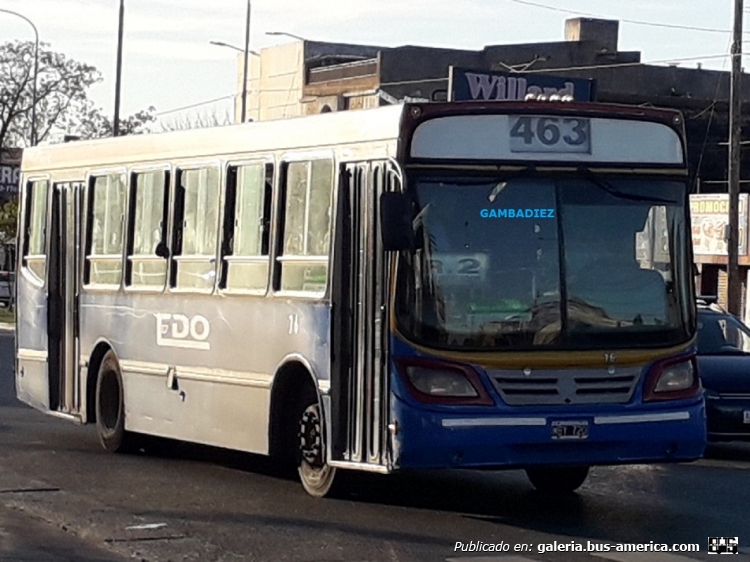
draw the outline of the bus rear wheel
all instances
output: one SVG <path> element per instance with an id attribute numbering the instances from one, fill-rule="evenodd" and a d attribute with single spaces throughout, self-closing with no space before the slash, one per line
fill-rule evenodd
<path id="1" fill-rule="evenodd" d="M 298 443 L 299 447 L 298 473 L 302 484 L 307 493 L 314 497 L 324 497 L 331 491 L 336 475 L 336 469 L 326 463 L 326 449 L 320 405 L 316 402 L 309 405 L 303 410 L 299 423 Z"/>
<path id="2" fill-rule="evenodd" d="M 560 467 L 538 468 L 530 468 L 525 470 L 528 478 L 536 490 L 546 493 L 571 493 L 578 489 L 584 482 L 587 478 L 590 466 L 577 466 L 575 467 Z"/>
<path id="3" fill-rule="evenodd" d="M 100 365 L 97 377 L 95 406 L 96 412 L 96 422 L 99 439 L 104 449 L 110 452 L 125 452 L 133 442 L 132 435 L 125 431 L 125 415 L 123 385 L 121 371 L 116 357 L 113 351 L 109 350 L 104 356 Z"/>

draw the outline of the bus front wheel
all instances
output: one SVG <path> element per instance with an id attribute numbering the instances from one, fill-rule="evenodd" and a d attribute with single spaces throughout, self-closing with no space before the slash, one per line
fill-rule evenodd
<path id="1" fill-rule="evenodd" d="M 298 472 L 302 484 L 307 493 L 314 497 L 323 497 L 329 493 L 333 485 L 337 470 L 326 463 L 326 449 L 320 405 L 316 402 L 309 405 L 303 410 L 299 423 L 298 442 L 299 446 Z"/>
<path id="2" fill-rule="evenodd" d="M 125 415 L 123 385 L 121 371 L 116 356 L 110 349 L 104 356 L 99 368 L 96 386 L 96 422 L 99 439 L 104 449 L 110 452 L 122 452 L 126 450 L 130 441 L 130 435 L 125 430 Z"/>
<path id="3" fill-rule="evenodd" d="M 588 476 L 589 466 L 577 466 L 575 467 L 560 467 L 538 468 L 530 468 L 525 470 L 528 478 L 536 490 L 546 493 L 570 493 L 578 489 L 584 482 Z"/>

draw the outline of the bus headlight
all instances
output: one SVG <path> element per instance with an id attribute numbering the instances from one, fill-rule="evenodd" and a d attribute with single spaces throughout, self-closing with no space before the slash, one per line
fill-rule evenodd
<path id="1" fill-rule="evenodd" d="M 694 370 L 691 361 L 685 361 L 681 363 L 667 367 L 658 379 L 654 388 L 654 392 L 667 392 L 686 389 L 692 386 L 694 381 Z"/>
<path id="2" fill-rule="evenodd" d="M 421 367 L 411 366 L 406 369 L 408 378 L 417 390 L 423 393 L 435 396 L 444 396 L 477 397 L 478 393 L 469 382 L 463 374 L 458 371 L 448 370 L 444 369 L 438 370 Z"/>
<path id="3" fill-rule="evenodd" d="M 474 369 L 467 365 L 431 359 L 413 357 L 396 359 L 397 368 L 405 381 L 412 396 L 421 402 L 446 404 L 479 405 L 494 405 L 494 402 L 487 392 L 478 375 Z"/>
<path id="4" fill-rule="evenodd" d="M 655 363 L 651 368 L 644 389 L 644 401 L 671 400 L 693 397 L 700 392 L 700 385 L 695 362 L 695 356 L 670 359 Z"/>

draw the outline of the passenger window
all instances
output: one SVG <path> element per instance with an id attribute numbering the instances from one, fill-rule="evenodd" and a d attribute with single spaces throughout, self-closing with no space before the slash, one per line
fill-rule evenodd
<path id="1" fill-rule="evenodd" d="M 131 225 L 128 252 L 127 284 L 138 287 L 163 288 L 166 280 L 167 268 L 167 259 L 157 255 L 157 246 L 162 242 L 167 242 L 167 217 L 169 186 L 169 175 L 166 170 L 133 174 L 131 194 Z"/>
<path id="2" fill-rule="evenodd" d="M 220 173 L 217 166 L 190 170 L 181 170 L 178 175 L 177 199 L 175 213 L 175 242 L 171 285 L 183 289 L 209 290 L 213 288 L 216 275 L 216 260 L 219 207 L 219 183 Z"/>
<path id="3" fill-rule="evenodd" d="M 325 291 L 328 273 L 333 183 L 333 164 L 331 160 L 314 160 L 314 161 L 290 163 L 287 169 L 285 188 L 283 254 L 278 258 L 281 263 L 281 289 L 288 290 L 321 293 Z"/>
<path id="4" fill-rule="evenodd" d="M 45 248 L 46 244 L 46 226 L 48 191 L 48 184 L 46 180 L 28 182 L 26 193 L 26 211 L 24 241 L 24 266 L 42 282 L 45 276 L 46 262 Z"/>
<path id="5" fill-rule="evenodd" d="M 224 258 L 223 276 L 221 286 L 244 291 L 261 292 L 266 291 L 269 268 L 269 243 L 273 166 L 260 162 L 229 167 L 227 185 L 227 205 L 224 222 L 224 246 L 222 254 Z"/>
<path id="6" fill-rule="evenodd" d="M 110 174 L 92 178 L 89 187 L 89 231 L 85 277 L 85 282 L 89 284 L 119 286 L 122 278 L 122 258 L 124 234 L 125 188 L 125 176 L 121 174 Z"/>

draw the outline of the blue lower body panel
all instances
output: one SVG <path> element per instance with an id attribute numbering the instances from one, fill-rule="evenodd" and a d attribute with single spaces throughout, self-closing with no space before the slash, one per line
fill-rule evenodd
<path id="1" fill-rule="evenodd" d="M 702 399 L 637 407 L 632 406 L 604 409 L 580 409 L 558 412 L 537 409 L 509 412 L 492 408 L 492 412 L 468 411 L 460 414 L 414 406 L 393 395 L 393 413 L 398 422 L 398 431 L 395 437 L 395 464 L 397 468 L 513 468 L 560 465 L 604 465 L 638 463 L 691 461 L 702 457 L 706 443 L 705 405 Z M 554 439 L 552 429 L 554 422 L 584 422 L 589 433 L 585 439 Z"/>

